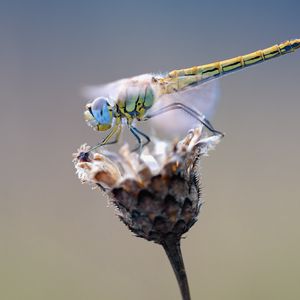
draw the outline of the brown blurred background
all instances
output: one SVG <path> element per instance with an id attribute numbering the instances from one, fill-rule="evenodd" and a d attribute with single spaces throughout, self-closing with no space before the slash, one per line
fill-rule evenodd
<path id="1" fill-rule="evenodd" d="M 87 126 L 81 117 L 85 101 L 80 97 L 80 89 L 86 85 L 102 83 L 142 73 L 162 71 L 205 63 L 247 53 L 288 39 L 300 37 L 299 2 L 290 0 L 284 2 L 264 1 L 187 1 L 2 1 L 0 10 L 1 52 L 0 90 L 1 96 L 0 123 L 1 146 L 0 203 L 0 299 L 6 300 L 165 299 L 180 299 L 174 276 L 162 249 L 158 246 L 136 238 L 118 221 L 102 194 L 80 184 L 74 173 L 71 155 L 83 141 L 94 145 L 100 137 Z M 221 99 L 213 121 L 216 127 L 226 133 L 224 140 L 202 163 L 204 205 L 198 222 L 183 241 L 183 250 L 193 299 L 300 299 L 300 201 L 299 180 L 300 120 L 299 115 L 300 53 L 296 53 L 221 79 Z"/>

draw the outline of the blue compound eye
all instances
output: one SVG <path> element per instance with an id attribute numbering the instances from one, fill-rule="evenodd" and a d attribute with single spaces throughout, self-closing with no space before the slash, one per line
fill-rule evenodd
<path id="1" fill-rule="evenodd" d="M 109 104 L 106 98 L 96 98 L 92 103 L 91 107 L 91 111 L 95 119 L 102 125 L 107 125 L 111 124 L 112 120 L 112 112 L 109 108 Z"/>

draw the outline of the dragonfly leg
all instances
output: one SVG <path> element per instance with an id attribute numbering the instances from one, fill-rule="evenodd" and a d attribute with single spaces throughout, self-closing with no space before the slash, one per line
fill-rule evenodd
<path id="1" fill-rule="evenodd" d="M 151 139 L 144 133 L 135 127 L 132 127 L 136 132 L 145 138 L 146 142 L 143 143 L 142 146 L 143 147 L 150 143 Z"/>
<path id="2" fill-rule="evenodd" d="M 109 141 L 105 143 L 105 145 L 109 145 L 116 144 L 119 140 L 120 135 L 122 130 L 121 131 L 121 127 L 120 125 L 116 126 L 118 127 L 118 129 L 115 134 L 115 139 L 113 141 Z"/>
<path id="3" fill-rule="evenodd" d="M 133 128 L 134 127 L 130 127 L 130 130 L 137 140 L 138 142 L 138 146 L 131 151 L 134 152 L 138 150 L 139 150 L 140 153 L 141 151 L 142 145 L 140 136 L 139 136 Z"/>
<path id="4" fill-rule="evenodd" d="M 130 130 L 137 140 L 138 142 L 138 146 L 131 151 L 133 152 L 139 150 L 140 154 L 145 145 L 147 145 L 151 141 L 149 137 L 144 133 L 140 131 L 140 130 L 133 126 L 130 126 Z M 142 143 L 140 135 L 146 139 L 146 142 Z"/>
<path id="5" fill-rule="evenodd" d="M 164 107 L 145 116 L 146 117 L 142 120 L 147 120 L 162 114 L 176 109 L 180 109 L 184 111 L 196 119 L 200 122 L 209 130 L 213 133 L 223 136 L 225 135 L 222 132 L 215 130 L 211 123 L 209 121 L 203 114 L 181 103 L 173 103 Z"/>
<path id="6" fill-rule="evenodd" d="M 88 153 L 98 148 L 99 147 L 106 145 L 117 143 L 121 132 L 121 125 L 117 125 L 115 126 L 114 126 L 107 136 L 99 143 L 97 144 L 88 151 Z M 115 134 L 116 136 L 116 137 L 114 141 L 109 142 L 110 140 Z"/>

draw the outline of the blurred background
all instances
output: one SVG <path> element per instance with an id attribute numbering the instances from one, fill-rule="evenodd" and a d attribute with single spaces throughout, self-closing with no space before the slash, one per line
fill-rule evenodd
<path id="1" fill-rule="evenodd" d="M 159 246 L 134 237 L 114 215 L 113 209 L 107 206 L 107 199 L 98 191 L 81 184 L 75 175 L 71 154 L 83 143 L 95 144 L 101 137 L 84 123 L 82 114 L 85 102 L 79 93 L 83 86 L 106 82 L 147 72 L 156 72 L 202 64 L 243 54 L 300 36 L 299 1 L 288 0 L 283 2 L 265 1 L 169 1 L 27 1 L 2 1 L 0 10 L 1 52 L 0 90 L 1 96 L 0 123 L 1 148 L 0 203 L 0 299 L 13 300 L 157 299 L 179 299 L 179 293 L 174 276 L 163 251 Z M 204 205 L 198 222 L 187 235 L 182 244 L 193 299 L 300 299 L 300 293 L 300 203 L 299 180 L 300 124 L 299 113 L 300 53 L 294 53 L 221 79 L 221 98 L 213 120 L 214 126 L 227 134 L 222 143 L 202 163 Z"/>

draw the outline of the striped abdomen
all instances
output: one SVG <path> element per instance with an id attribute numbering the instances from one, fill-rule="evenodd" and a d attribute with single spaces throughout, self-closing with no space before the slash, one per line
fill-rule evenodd
<path id="1" fill-rule="evenodd" d="M 195 85 L 208 80 L 225 75 L 227 74 L 264 61 L 292 52 L 299 48 L 300 48 L 300 39 L 295 39 L 261 50 L 256 51 L 245 55 L 221 61 L 199 66 L 178 70 L 171 71 L 163 81 L 167 83 L 165 87 L 164 93 L 168 93 L 184 89 L 189 86 Z"/>

